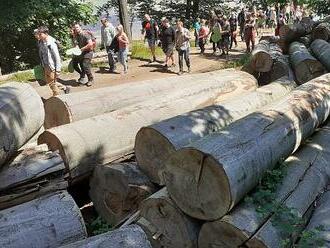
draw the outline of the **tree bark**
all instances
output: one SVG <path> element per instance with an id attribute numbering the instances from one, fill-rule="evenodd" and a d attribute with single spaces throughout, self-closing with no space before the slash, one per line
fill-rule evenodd
<path id="1" fill-rule="evenodd" d="M 254 49 L 251 54 L 251 66 L 253 70 L 260 72 L 269 72 L 271 69 L 273 64 L 273 60 L 270 53 L 270 43 L 267 41 L 265 41 L 264 40 L 259 42 Z"/>
<path id="2" fill-rule="evenodd" d="M 330 23 L 326 22 L 324 22 L 319 24 L 313 29 L 312 34 L 313 40 L 320 39 L 324 40 L 325 41 L 329 41 L 330 39 Z"/>
<path id="3" fill-rule="evenodd" d="M 174 77 L 169 80 L 168 78 L 142 81 L 128 84 L 109 87 L 87 91 L 79 92 L 66 95 L 61 95 L 53 97 L 46 101 L 45 106 L 45 110 L 46 114 L 45 119 L 45 128 L 49 129 L 50 128 L 70 123 L 95 116 L 107 113 L 154 98 L 162 94 L 169 94 L 177 90 L 191 87 L 205 82 L 200 79 L 196 80 L 195 75 L 191 75 L 178 78 Z M 200 77 L 205 77 L 200 74 Z"/>
<path id="4" fill-rule="evenodd" d="M 325 73 L 325 69 L 321 63 L 314 57 L 313 57 L 305 46 L 301 43 L 297 42 L 293 42 L 290 46 L 290 61 L 294 70 L 296 79 L 298 83 L 302 84 Z"/>
<path id="5" fill-rule="evenodd" d="M 140 167 L 153 182 L 161 185 L 165 184 L 163 173 L 167 159 L 177 150 L 210 134 L 219 131 L 233 122 L 286 95 L 296 86 L 294 82 L 284 78 L 266 86 L 259 88 L 254 92 L 250 92 L 237 98 L 222 102 L 221 103 L 174 117 L 141 129 L 136 136 L 135 145 L 135 152 L 136 158 Z"/>
<path id="6" fill-rule="evenodd" d="M 313 40 L 312 35 L 310 34 L 299 38 L 298 42 L 299 42 L 305 45 L 307 49 L 308 48 L 309 48 Z"/>
<path id="7" fill-rule="evenodd" d="M 97 166 L 90 181 L 90 196 L 93 202 L 93 204 L 100 216 L 110 224 L 114 226 L 138 209 L 140 203 L 150 195 L 156 191 L 156 187 L 151 182 L 139 169 L 137 165 L 133 163 L 123 163 L 121 164 L 110 164 Z"/>
<path id="8" fill-rule="evenodd" d="M 312 134 L 316 128 L 328 118 L 330 109 L 330 74 L 326 74 L 299 87 L 290 94 L 263 111 L 254 113 L 237 121 L 222 131 L 210 135 L 193 143 L 175 153 L 167 162 L 164 177 L 170 196 L 185 213 L 196 218 L 206 220 L 215 220 L 220 218 L 235 206 L 259 181 L 266 171 L 272 169 L 280 161 L 286 158 L 298 148 L 302 141 Z"/>
<path id="9" fill-rule="evenodd" d="M 199 238 L 199 248 L 210 247 L 215 244 L 220 244 L 224 247 L 242 247 L 261 227 L 273 213 L 263 214 L 258 213 L 256 206 L 252 203 L 244 201 L 235 207 L 232 211 L 221 219 L 213 222 L 208 222 L 203 225 Z M 304 179 L 308 180 L 309 171 L 318 171 L 314 168 L 322 167 L 326 168 L 327 167 L 324 161 L 329 161 L 330 157 L 330 147 L 327 145 L 330 138 L 330 129 L 324 128 L 317 132 L 308 143 L 307 143 L 298 151 L 287 159 L 282 165 L 284 177 L 278 185 L 274 195 L 275 201 L 282 205 L 299 186 Z M 301 198 L 302 200 L 306 200 L 305 194 Z M 254 194 L 249 196 L 254 199 Z"/>
<path id="10" fill-rule="evenodd" d="M 65 191 L 60 191 L 60 192 L 37 199 L 12 208 L 0 211 L 0 247 L 34 247 L 39 248 L 50 247 L 56 247 L 83 239 L 87 236 L 86 230 L 82 216 L 78 207 L 70 195 Z"/>
<path id="11" fill-rule="evenodd" d="M 142 229 L 136 225 L 132 225 L 130 226 L 121 228 L 114 231 L 109 232 L 89 238 L 78 242 L 63 246 L 60 248 L 101 248 L 105 247 L 118 248 L 152 248 L 151 244 L 147 239 L 146 235 Z"/>
<path id="12" fill-rule="evenodd" d="M 129 22 L 129 17 L 128 13 L 127 0 L 118 0 L 119 1 L 120 17 L 122 26 L 123 25 L 125 33 L 126 33 L 130 41 L 132 40 L 131 32 Z"/>
<path id="13" fill-rule="evenodd" d="M 223 100 L 227 97 L 232 97 L 254 89 L 256 86 L 256 80 L 250 75 L 244 72 L 232 70 L 227 70 L 210 73 L 194 75 L 193 80 L 200 83 L 195 84 L 189 88 L 175 91 L 170 94 L 158 96 L 157 98 L 116 111 L 112 113 L 102 115 L 92 118 L 47 130 L 38 139 L 39 144 L 46 143 L 54 151 L 59 150 L 72 179 L 89 174 L 97 164 L 104 164 L 115 161 L 120 159 L 128 154 L 132 154 L 133 150 L 135 137 L 140 128 L 183 113 L 199 108 L 213 104 L 217 101 Z"/>
<path id="14" fill-rule="evenodd" d="M 315 56 L 323 65 L 330 73 L 330 44 L 327 42 L 323 40 L 318 40 L 320 39 L 313 41 L 312 45 L 311 46 L 312 51 Z"/>
<path id="15" fill-rule="evenodd" d="M 168 194 L 166 188 L 164 188 L 157 192 L 141 203 L 141 213 L 142 218 L 137 222 L 146 232 L 154 248 L 157 247 L 172 248 L 181 247 L 192 248 L 197 247 L 198 236 L 201 226 L 200 222 L 184 214 L 171 199 Z"/>
<path id="16" fill-rule="evenodd" d="M 0 163 L 0 167 L 13 156 L 42 126 L 44 119 L 44 111 L 43 104 L 40 97 L 30 84 L 14 83 L 5 83 L 0 86 Z"/>
<path id="17" fill-rule="evenodd" d="M 330 245 L 330 228 L 329 224 L 330 220 L 330 191 L 327 191 L 321 195 L 320 199 L 317 200 L 316 204 L 316 208 L 313 213 L 308 225 L 306 228 L 306 231 L 315 231 L 316 229 L 320 229 L 316 235 L 324 242 L 322 245 L 324 247 L 329 247 Z M 317 247 L 316 243 L 313 247 Z M 299 242 L 298 245 L 300 244 Z"/>

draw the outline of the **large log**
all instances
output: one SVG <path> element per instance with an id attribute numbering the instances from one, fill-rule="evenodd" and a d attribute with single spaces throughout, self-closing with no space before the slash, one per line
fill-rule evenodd
<path id="1" fill-rule="evenodd" d="M 141 202 L 157 190 L 148 177 L 143 174 L 135 163 L 122 163 L 120 164 L 114 164 L 100 165 L 95 168 L 93 175 L 90 181 L 90 191 L 89 193 L 95 208 L 101 217 L 113 226 L 114 226 L 138 209 Z"/>
<path id="2" fill-rule="evenodd" d="M 308 48 L 309 48 L 313 40 L 312 35 L 310 34 L 299 38 L 298 41 L 299 42 L 303 44 Z"/>
<path id="3" fill-rule="evenodd" d="M 56 247 L 83 239 L 87 236 L 85 225 L 78 207 L 70 195 L 65 190 L 54 194 L 42 197 L 15 207 L 0 211 L 0 247 L 6 247 L 19 248 L 21 247 L 32 248 Z"/>
<path id="4" fill-rule="evenodd" d="M 239 120 L 223 130 L 205 137 L 193 143 L 173 154 L 167 162 L 164 177 L 170 196 L 184 212 L 193 217 L 206 220 L 215 220 L 223 216 L 237 204 L 259 181 L 266 171 L 272 169 L 280 161 L 286 158 L 298 148 L 302 141 L 312 134 L 316 128 L 328 118 L 330 109 L 330 74 L 326 74 L 301 86 L 266 110 L 261 112 L 257 112 Z"/>
<path id="5" fill-rule="evenodd" d="M 119 110 L 114 112 L 83 120 L 66 125 L 46 130 L 39 138 L 38 143 L 47 143 L 51 150 L 59 150 L 62 157 L 72 178 L 76 178 L 85 174 L 89 174 L 96 164 L 104 164 L 118 160 L 125 156 L 133 152 L 135 136 L 140 128 L 189 111 L 206 106 L 211 105 L 220 100 L 254 90 L 257 84 L 255 78 L 247 73 L 233 70 L 224 70 L 211 73 L 207 73 L 202 75 L 195 75 L 200 84 L 193 85 L 189 88 L 176 91 L 171 94 L 165 94 L 154 99 Z"/>
<path id="6" fill-rule="evenodd" d="M 330 23 L 328 22 L 323 22 L 319 24 L 313 29 L 312 34 L 313 40 L 320 39 L 324 40 L 325 41 L 329 41 L 330 39 Z"/>
<path id="7" fill-rule="evenodd" d="M 78 242 L 63 246 L 60 248 L 109 248 L 107 247 L 116 248 L 153 248 L 148 240 L 146 235 L 142 229 L 137 225 L 132 225 L 130 226 L 124 227 L 116 230 L 95 236 Z"/>
<path id="8" fill-rule="evenodd" d="M 325 69 L 321 63 L 314 57 L 312 56 L 306 47 L 302 43 L 296 42 L 292 42 L 294 43 L 291 43 L 289 52 L 290 54 L 290 61 L 294 70 L 296 79 L 298 83 L 302 84 L 325 73 Z"/>
<path id="9" fill-rule="evenodd" d="M 45 106 L 45 126 L 47 129 L 77 121 L 110 112 L 144 101 L 154 98 L 160 94 L 168 94 L 173 91 L 182 89 L 206 82 L 204 78 L 209 76 L 211 81 L 214 74 L 209 74 L 189 75 L 178 78 L 170 78 L 150 80 L 143 81 L 98 89 L 53 97 L 46 101 Z"/>
<path id="10" fill-rule="evenodd" d="M 44 108 L 41 99 L 35 90 L 29 84 L 12 82 L 3 84 L 0 87 L 0 167 L 18 151 L 42 126 L 44 119 Z"/>
<path id="11" fill-rule="evenodd" d="M 330 247 L 330 195 L 330 191 L 325 191 L 327 192 L 323 193 L 316 203 L 316 208 L 313 213 L 311 218 L 305 231 L 314 232 L 315 232 L 316 237 L 318 241 L 319 240 L 323 242 L 322 247 Z M 312 243 L 311 242 L 310 247 L 317 247 L 317 244 Z M 298 243 L 298 247 L 302 242 L 302 241 Z"/>
<path id="12" fill-rule="evenodd" d="M 317 59 L 321 62 L 328 71 L 330 71 L 330 44 L 327 42 L 323 40 L 318 39 L 318 40 L 313 41 L 312 45 L 311 43 L 311 48 L 313 53 Z"/>
<path id="13" fill-rule="evenodd" d="M 250 61 L 252 69 L 259 72 L 267 72 L 271 69 L 273 62 L 272 58 L 270 54 L 270 44 L 268 41 L 262 40 L 257 44 L 255 48 L 252 52 L 251 55 L 251 59 Z"/>
<path id="14" fill-rule="evenodd" d="M 211 244 L 217 244 L 221 247 L 241 247 L 256 233 L 272 214 L 272 212 L 262 214 L 258 212 L 257 207 L 252 203 L 247 201 L 244 201 L 234 208 L 231 212 L 219 220 L 205 223 L 202 228 L 199 238 L 199 246 L 200 248 L 213 246 Z M 328 145 L 330 137 L 330 130 L 324 128 L 313 135 L 312 140 L 307 143 L 293 155 L 288 158 L 281 166 L 284 177 L 278 184 L 274 193 L 274 200 L 281 205 L 286 200 L 299 185 L 306 175 L 308 170 L 310 170 L 314 167 L 326 165 L 325 161 L 330 161 L 330 148 Z M 253 199 L 258 196 L 250 195 L 251 199 Z M 301 196 L 302 200 L 306 200 L 305 196 Z"/>
<path id="15" fill-rule="evenodd" d="M 174 117 L 141 129 L 136 136 L 135 145 L 135 153 L 138 163 L 141 168 L 150 178 L 154 182 L 161 185 L 164 185 L 163 171 L 165 166 L 165 163 L 172 153 L 188 144 L 193 142 L 221 129 L 233 122 L 286 95 L 296 86 L 294 82 L 284 78 L 276 82 L 260 88 L 253 92 L 240 96 L 239 98 L 231 99 L 220 104 L 211 106 Z"/>
<path id="16" fill-rule="evenodd" d="M 192 248 L 197 247 L 198 236 L 201 226 L 200 222 L 184 214 L 176 205 L 168 195 L 166 188 L 164 188 L 157 192 L 142 202 L 140 209 L 140 214 L 142 218 L 137 222 L 146 232 L 153 247 L 175 248 L 180 247 Z"/>

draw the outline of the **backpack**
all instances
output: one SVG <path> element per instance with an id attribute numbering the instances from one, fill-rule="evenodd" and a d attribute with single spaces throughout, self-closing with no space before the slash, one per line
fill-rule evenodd
<path id="1" fill-rule="evenodd" d="M 95 50 L 97 45 L 96 38 L 93 33 L 92 31 L 88 30 L 84 30 L 85 33 L 91 36 L 91 39 L 93 43 L 92 50 L 93 52 Z"/>

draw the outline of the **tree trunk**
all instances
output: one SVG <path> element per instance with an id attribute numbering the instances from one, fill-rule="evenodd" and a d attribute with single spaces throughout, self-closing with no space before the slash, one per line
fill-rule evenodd
<path id="1" fill-rule="evenodd" d="M 168 78 L 142 81 L 133 83 L 109 87 L 87 91 L 79 92 L 67 95 L 61 95 L 53 97 L 46 101 L 45 106 L 45 110 L 46 114 L 45 119 L 45 128 L 49 129 L 53 127 L 62 125 L 110 112 L 141 102 L 152 99 L 161 94 L 169 94 L 177 90 L 191 87 L 205 82 L 203 74 L 199 74 L 200 79 L 196 80 L 196 76 L 192 75 L 180 77 L 181 78 L 174 77 L 169 80 Z"/>
<path id="2" fill-rule="evenodd" d="M 44 108 L 40 97 L 30 84 L 14 83 L 5 83 L 0 86 L 0 160 L 0 167 L 16 153 L 42 126 L 44 119 Z"/>
<path id="3" fill-rule="evenodd" d="M 139 226 L 135 225 L 130 225 L 132 226 L 125 227 L 109 232 L 99 235 L 74 243 L 67 245 L 59 247 L 62 248 L 101 248 L 105 247 L 118 248 L 152 248 L 151 244 L 147 239 L 147 237 L 143 230 Z"/>
<path id="4" fill-rule="evenodd" d="M 288 56 L 281 54 L 277 55 L 279 56 L 273 57 L 273 65 L 269 75 L 270 77 L 270 82 L 273 82 L 279 79 L 279 78 L 286 77 L 290 79 L 290 80 L 294 80 L 294 74 L 292 70 L 290 65 Z"/>
<path id="5" fill-rule="evenodd" d="M 325 69 L 321 63 L 314 57 L 313 57 L 305 46 L 301 43 L 297 42 L 292 42 L 294 43 L 291 43 L 289 52 L 290 54 L 290 61 L 294 70 L 296 79 L 298 83 L 302 84 L 325 73 Z"/>
<path id="6" fill-rule="evenodd" d="M 0 247 L 33 247 L 37 248 L 52 247 L 56 247 L 83 239 L 87 236 L 86 230 L 82 216 L 78 207 L 70 195 L 65 191 L 60 191 L 60 192 L 37 199 L 12 208 L 0 211 Z"/>
<path id="7" fill-rule="evenodd" d="M 205 108 L 171 118 L 141 129 L 136 136 L 135 147 L 136 158 L 140 167 L 149 177 L 152 181 L 163 186 L 164 184 L 163 172 L 165 168 L 165 163 L 172 153 L 188 144 L 196 141 L 212 133 L 216 132 L 229 125 L 229 124 L 286 95 L 296 86 L 294 82 L 283 78 L 278 81 L 266 86 L 260 88 L 253 92 L 248 93 L 237 98 L 228 100 L 217 105 L 210 106 Z"/>
<path id="8" fill-rule="evenodd" d="M 206 220 L 214 220 L 223 216 L 237 204 L 259 181 L 266 171 L 272 169 L 280 161 L 287 157 L 298 148 L 302 141 L 312 134 L 316 128 L 328 118 L 330 109 L 330 73 L 301 86 L 285 97 L 262 112 L 257 112 L 237 121 L 224 130 L 206 137 L 189 145 L 175 153 L 166 163 L 165 180 L 169 193 L 172 198 L 184 212 L 193 217 Z"/>
<path id="9" fill-rule="evenodd" d="M 154 248 L 158 247 L 171 248 L 181 247 L 192 248 L 197 247 L 198 236 L 201 225 L 198 221 L 191 218 L 183 213 L 169 197 L 166 188 L 164 188 L 157 192 L 141 203 L 141 213 L 142 218 L 137 222 L 146 232 Z"/>
<path id="10" fill-rule="evenodd" d="M 146 199 L 150 195 L 156 191 L 156 187 L 151 183 L 147 176 L 143 174 L 135 163 L 124 163 L 122 164 L 110 164 L 97 166 L 90 181 L 90 196 L 96 209 L 100 216 L 110 224 L 114 226 L 124 219 L 133 212 L 137 210 L 142 200 Z"/>
<path id="11" fill-rule="evenodd" d="M 313 29 L 312 34 L 313 40 L 320 39 L 324 40 L 325 41 L 329 41 L 330 39 L 330 23 L 326 22 L 324 22 L 319 24 Z"/>
<path id="12" fill-rule="evenodd" d="M 124 31 L 127 35 L 130 41 L 132 40 L 131 32 L 129 22 L 129 17 L 128 13 L 127 0 L 118 0 L 119 2 L 120 16 L 121 24 L 123 25 Z"/>
<path id="13" fill-rule="evenodd" d="M 80 176 L 87 175 L 93 170 L 96 164 L 104 164 L 120 160 L 124 156 L 133 152 L 134 143 L 135 137 L 140 128 L 183 113 L 199 108 L 213 104 L 217 101 L 223 100 L 227 97 L 232 97 L 243 93 L 255 89 L 256 85 L 256 80 L 250 75 L 244 72 L 232 70 L 227 70 L 210 73 L 200 74 L 193 75 L 192 81 L 200 82 L 188 88 L 175 91 L 170 94 L 162 95 L 154 99 L 119 110 L 112 113 L 102 115 L 92 118 L 47 130 L 38 139 L 39 144 L 46 143 L 54 151 L 59 150 L 72 179 Z"/>
<path id="14" fill-rule="evenodd" d="M 185 20 L 186 22 L 190 22 L 191 18 L 191 14 L 192 0 L 187 0 L 186 3 L 186 7 Z"/>
<path id="15" fill-rule="evenodd" d="M 317 200 L 316 204 L 316 208 L 312 215 L 312 216 L 307 227 L 306 226 L 306 231 L 314 231 L 318 229 L 321 229 L 316 233 L 317 237 L 321 239 L 324 243 L 323 242 L 322 247 L 330 247 L 330 224 L 329 226 L 330 220 L 330 191 L 327 191 L 321 195 L 320 199 Z M 317 244 L 313 244 L 312 243 L 313 247 L 317 247 Z M 298 243 L 299 247 L 300 243 Z"/>
<path id="16" fill-rule="evenodd" d="M 258 212 L 256 206 L 252 203 L 243 200 L 240 204 L 233 209 L 230 213 L 219 220 L 212 222 L 208 222 L 203 225 L 199 238 L 199 248 L 210 247 L 215 244 L 222 244 L 223 247 L 241 247 L 256 233 L 267 220 L 272 213 L 264 213 L 262 214 Z M 314 172 L 316 167 L 320 166 L 325 166 L 325 161 L 329 161 L 330 157 L 330 147 L 327 145 L 330 138 L 330 131 L 325 128 L 316 133 L 313 137 L 311 141 L 306 144 L 299 150 L 285 161 L 282 166 L 284 176 L 274 193 L 274 201 L 282 205 L 288 198 L 299 186 L 304 179 L 310 172 L 306 172 L 310 170 Z M 253 194 L 249 196 L 253 199 L 256 197 Z M 307 197 L 301 196 L 303 201 Z M 322 146 L 323 150 L 317 148 Z"/>
<path id="17" fill-rule="evenodd" d="M 314 40 L 311 46 L 312 51 L 315 56 L 323 65 L 330 73 L 330 44 L 327 42 L 323 40 Z"/>
<path id="18" fill-rule="evenodd" d="M 192 15 L 192 16 L 194 20 L 198 18 L 199 10 L 200 0 L 193 0 Z"/>
<path id="19" fill-rule="evenodd" d="M 272 58 L 270 54 L 270 43 L 267 41 L 260 41 L 260 43 L 256 45 L 255 49 L 252 52 L 251 57 L 251 61 L 250 61 L 252 69 L 259 72 L 268 72 L 272 69 L 273 62 Z"/>

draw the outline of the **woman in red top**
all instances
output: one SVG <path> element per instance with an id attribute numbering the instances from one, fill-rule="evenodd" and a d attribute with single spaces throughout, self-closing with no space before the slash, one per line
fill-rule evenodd
<path id="1" fill-rule="evenodd" d="M 129 42 L 128 38 L 126 34 L 123 29 L 123 25 L 119 25 L 116 29 L 118 33 L 117 36 L 118 41 L 119 45 L 118 60 L 123 66 L 124 68 L 124 72 L 126 75 L 128 67 L 127 64 L 127 59 Z"/>
<path id="2" fill-rule="evenodd" d="M 206 26 L 206 22 L 207 21 L 203 20 L 201 22 L 201 28 L 200 28 L 198 37 L 199 39 L 199 46 L 201 50 L 201 54 L 204 54 L 205 50 L 205 46 L 209 32 L 208 28 Z"/>

